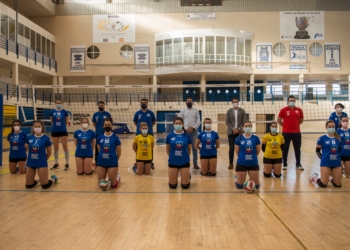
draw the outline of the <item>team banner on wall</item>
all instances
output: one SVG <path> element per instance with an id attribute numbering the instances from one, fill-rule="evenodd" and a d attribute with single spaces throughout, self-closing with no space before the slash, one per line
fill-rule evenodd
<path id="1" fill-rule="evenodd" d="M 324 11 L 306 11 L 296 12 L 280 12 L 280 35 L 281 40 L 295 40 L 299 39 L 320 40 L 324 40 Z"/>
<path id="2" fill-rule="evenodd" d="M 307 59 L 307 44 L 305 43 L 290 43 L 290 69 L 295 70 L 303 70 L 307 69 L 307 63 L 306 65 Z"/>
<path id="3" fill-rule="evenodd" d="M 340 70 L 340 43 L 325 43 L 324 47 L 325 61 L 325 69 L 328 70 Z"/>
<path id="4" fill-rule="evenodd" d="M 131 42 L 135 42 L 135 14 L 113 14 L 111 15 L 93 15 L 93 43 L 118 43 Z"/>
<path id="5" fill-rule="evenodd" d="M 257 43 L 256 50 L 256 57 L 257 61 L 256 68 L 260 70 L 271 70 L 272 68 L 272 44 L 270 43 Z"/>
<path id="6" fill-rule="evenodd" d="M 186 13 L 186 20 L 216 20 L 216 14 L 215 12 L 213 13 Z"/>
<path id="7" fill-rule="evenodd" d="M 150 68 L 150 46 L 145 44 L 136 45 L 135 43 L 134 50 L 134 68 L 140 70 L 144 70 L 148 71 Z"/>
<path id="8" fill-rule="evenodd" d="M 85 72 L 85 50 L 86 50 L 84 45 L 79 45 L 81 46 L 71 46 L 70 53 L 71 62 L 70 65 L 70 71 L 73 72 Z"/>

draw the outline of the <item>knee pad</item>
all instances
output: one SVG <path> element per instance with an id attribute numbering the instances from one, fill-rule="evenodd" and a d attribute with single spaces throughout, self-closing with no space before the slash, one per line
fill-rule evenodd
<path id="1" fill-rule="evenodd" d="M 77 173 L 77 175 L 84 175 L 84 172 L 80 173 Z"/>
<path id="2" fill-rule="evenodd" d="M 85 171 L 85 175 L 92 175 L 93 171 L 93 169 L 90 173 L 86 173 Z"/>
<path id="3" fill-rule="evenodd" d="M 283 175 L 281 174 L 279 175 L 274 173 L 274 176 L 277 178 L 279 178 Z"/>
<path id="4" fill-rule="evenodd" d="M 35 179 L 34 182 L 34 183 L 30 185 L 26 185 L 26 188 L 29 188 L 27 189 L 35 187 L 38 183 Z"/>
<path id="5" fill-rule="evenodd" d="M 243 189 L 243 184 L 240 184 L 236 182 L 237 183 L 235 183 L 237 188 L 239 189 Z"/>
<path id="6" fill-rule="evenodd" d="M 169 182 L 169 187 L 172 189 L 176 189 L 177 188 L 177 184 L 170 184 Z"/>
<path id="7" fill-rule="evenodd" d="M 255 189 L 259 189 L 260 188 L 260 184 L 257 184 L 255 187 Z"/>
<path id="8" fill-rule="evenodd" d="M 273 175 L 270 173 L 268 174 L 264 172 L 263 171 L 264 177 L 269 178 Z"/>
<path id="9" fill-rule="evenodd" d="M 181 187 L 184 189 L 188 189 L 190 187 L 190 183 L 186 184 L 181 184 Z"/>
<path id="10" fill-rule="evenodd" d="M 209 170 L 208 175 L 211 176 L 216 176 L 217 173 L 212 174 Z"/>
<path id="11" fill-rule="evenodd" d="M 323 182 L 319 179 L 317 179 L 317 182 L 318 186 L 322 188 L 326 188 L 327 187 L 327 183 L 326 185 L 322 183 Z"/>
<path id="12" fill-rule="evenodd" d="M 203 174 L 202 171 L 200 172 L 202 176 L 206 176 L 208 174 Z M 208 173 L 209 173 L 209 172 L 208 171 Z"/>
<path id="13" fill-rule="evenodd" d="M 52 180 L 48 180 L 48 183 L 44 185 L 41 185 L 43 189 L 47 189 L 53 185 L 53 184 Z"/>
<path id="14" fill-rule="evenodd" d="M 332 183 L 334 187 L 339 188 L 343 187 L 342 186 L 342 184 L 338 185 L 333 182 L 333 178 L 331 181 L 331 183 Z"/>

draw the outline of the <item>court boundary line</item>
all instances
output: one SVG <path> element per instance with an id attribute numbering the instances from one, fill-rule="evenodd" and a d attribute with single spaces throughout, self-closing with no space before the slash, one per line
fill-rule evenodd
<path id="1" fill-rule="evenodd" d="M 306 250 L 308 249 L 304 244 L 294 233 L 286 224 L 275 212 L 267 203 L 259 194 L 260 193 L 255 193 L 256 195 L 272 213 L 275 217 L 285 228 L 299 244 L 302 248 Z"/>

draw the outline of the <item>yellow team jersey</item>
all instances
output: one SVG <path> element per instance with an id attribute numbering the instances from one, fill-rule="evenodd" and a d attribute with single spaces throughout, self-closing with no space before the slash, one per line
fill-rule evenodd
<path id="1" fill-rule="evenodd" d="M 147 135 L 145 138 L 141 133 L 134 138 L 134 144 L 135 142 L 137 146 L 136 159 L 137 160 L 152 160 L 152 143 L 154 143 L 154 137 L 151 135 Z"/>
<path id="2" fill-rule="evenodd" d="M 284 137 L 280 134 L 272 135 L 270 132 L 263 137 L 262 142 L 264 144 L 266 144 L 264 155 L 265 158 L 274 159 L 282 158 L 282 151 L 280 146 L 285 143 Z"/>

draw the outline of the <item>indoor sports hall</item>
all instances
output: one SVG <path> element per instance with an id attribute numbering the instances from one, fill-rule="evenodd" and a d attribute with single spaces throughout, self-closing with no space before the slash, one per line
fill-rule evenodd
<path id="1" fill-rule="evenodd" d="M 341 154 L 350 148 L 350 135 L 346 132 L 350 107 L 350 32 L 350 2 L 346 0 L 279 0 L 20 0 L 0 0 L 1 29 L 0 44 L 0 122 L 3 137 L 0 141 L 0 249 L 244 249 L 350 249 L 350 172 L 350 158 Z M 203 151 L 199 151 L 196 163 L 192 152 L 188 162 L 186 154 L 193 151 L 191 143 L 204 150 L 204 144 L 199 140 L 209 131 L 219 137 L 215 149 L 215 174 L 203 163 Z M 284 135 L 285 143 L 278 151 L 284 158 L 267 173 L 266 152 L 270 140 L 263 139 L 276 134 Z M 89 143 L 93 156 L 77 156 L 82 133 L 85 128 L 93 134 L 98 146 Z M 257 155 L 258 168 L 253 170 L 238 161 L 242 154 L 247 162 L 252 151 L 255 158 L 258 147 L 261 152 Z M 145 133 L 153 143 L 152 155 L 136 141 Z M 111 149 L 106 141 L 109 137 L 116 141 L 116 161 L 107 157 Z M 154 118 L 146 131 L 140 122 L 144 113 Z M 300 135 L 300 142 L 290 141 L 291 146 L 286 150 L 288 133 Z M 237 151 L 246 142 L 247 147 L 232 159 L 233 133 Z M 339 161 L 338 166 L 323 166 L 329 149 L 330 159 Z M 43 165 L 37 165 L 35 155 L 43 152 Z M 187 148 L 182 140 L 174 142 L 181 133 L 189 143 Z M 242 177 L 242 166 L 255 175 Z M 254 149 L 248 146 L 252 137 L 259 141 Z M 287 122 L 297 112 L 298 123 Z M 81 171 L 79 158 L 88 162 Z M 196 112 L 196 118 L 186 116 L 190 111 Z M 141 159 L 135 151 L 152 158 Z M 23 142 L 16 139 L 18 133 L 24 136 Z M 56 130 L 61 121 L 65 130 Z M 329 176 L 326 184 L 322 181 L 325 175 Z M 272 129 L 277 120 L 277 133 Z M 334 116 L 334 122 L 326 122 Z"/>

